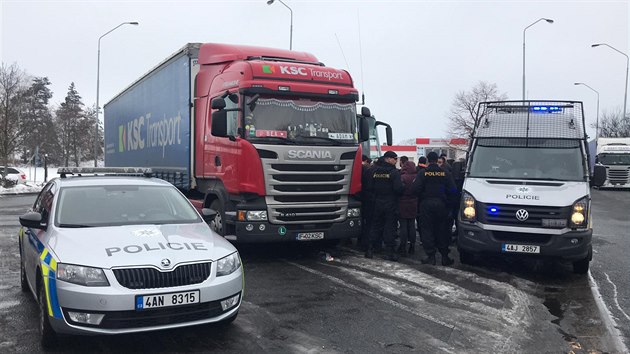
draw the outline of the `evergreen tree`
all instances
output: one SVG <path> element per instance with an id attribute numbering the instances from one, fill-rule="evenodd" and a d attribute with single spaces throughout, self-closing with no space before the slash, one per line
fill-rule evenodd
<path id="1" fill-rule="evenodd" d="M 84 155 L 89 147 L 89 142 L 91 142 L 89 130 L 90 119 L 86 115 L 83 108 L 84 106 L 73 82 L 72 82 L 68 90 L 65 100 L 57 110 L 56 115 L 57 127 L 59 131 L 58 136 L 64 163 L 67 167 L 71 158 L 76 167 L 78 166 Z"/>

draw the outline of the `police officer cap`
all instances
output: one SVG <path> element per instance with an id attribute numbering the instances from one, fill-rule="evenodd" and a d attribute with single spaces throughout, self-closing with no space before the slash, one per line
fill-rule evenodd
<path id="1" fill-rule="evenodd" d="M 427 158 L 429 162 L 437 162 L 438 158 L 438 157 L 437 153 L 432 151 L 428 153 Z"/>
<path id="2" fill-rule="evenodd" d="M 382 156 L 385 158 L 396 158 L 398 157 L 396 153 L 392 151 L 388 151 Z"/>

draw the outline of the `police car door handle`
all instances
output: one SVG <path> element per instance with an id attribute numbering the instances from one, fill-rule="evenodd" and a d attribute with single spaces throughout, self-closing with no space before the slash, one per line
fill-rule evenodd
<path id="1" fill-rule="evenodd" d="M 221 161 L 220 156 L 216 155 L 218 156 L 215 156 L 215 166 L 221 166 Z"/>

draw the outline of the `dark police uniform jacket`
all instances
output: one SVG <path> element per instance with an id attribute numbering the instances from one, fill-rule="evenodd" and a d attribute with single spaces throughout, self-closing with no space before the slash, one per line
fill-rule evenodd
<path id="1" fill-rule="evenodd" d="M 420 201 L 430 199 L 439 199 L 447 206 L 451 206 L 457 203 L 457 190 L 451 174 L 440 167 L 436 164 L 430 164 L 429 166 L 419 171 L 414 182 L 414 190 Z"/>
<path id="2" fill-rule="evenodd" d="M 402 183 L 400 173 L 396 168 L 396 167 L 380 159 L 379 159 L 370 171 L 370 177 L 368 181 L 368 190 L 370 190 L 375 203 L 384 202 L 394 202 L 397 204 L 399 196 L 403 194 L 404 187 Z"/>

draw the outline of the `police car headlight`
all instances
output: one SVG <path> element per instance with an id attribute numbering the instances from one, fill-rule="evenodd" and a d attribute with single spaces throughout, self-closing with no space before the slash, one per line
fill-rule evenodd
<path id="1" fill-rule="evenodd" d="M 462 195 L 461 205 L 460 209 L 461 211 L 461 219 L 465 221 L 474 222 L 476 221 L 476 210 L 475 206 L 476 202 L 473 196 L 467 192 L 464 191 Z"/>
<path id="2" fill-rule="evenodd" d="M 217 261 L 217 276 L 223 276 L 231 274 L 239 268 L 241 264 L 240 259 L 238 252 L 232 254 Z"/>
<path id="3" fill-rule="evenodd" d="M 108 286 L 110 285 L 102 269 L 68 264 L 58 264 L 57 273 L 57 279 L 78 285 L 89 286 Z"/>
<path id="4" fill-rule="evenodd" d="M 585 228 L 587 224 L 587 220 L 589 202 L 588 197 L 585 197 L 580 199 L 573 204 L 572 212 L 570 220 L 572 228 Z"/>
<path id="5" fill-rule="evenodd" d="M 360 208 L 349 208 L 347 211 L 347 216 L 348 218 L 353 217 L 360 217 L 361 215 Z"/>

